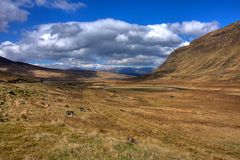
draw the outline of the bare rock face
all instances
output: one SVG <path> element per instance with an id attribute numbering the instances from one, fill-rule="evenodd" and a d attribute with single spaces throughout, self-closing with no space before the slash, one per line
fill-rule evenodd
<path id="1" fill-rule="evenodd" d="M 153 73 L 145 77 L 147 79 L 156 79 L 160 78 L 165 79 L 185 79 L 216 80 L 240 80 L 240 20 L 222 29 L 217 30 L 207 34 L 191 42 L 191 44 L 177 49 L 173 52 L 171 54 L 165 62 Z"/>

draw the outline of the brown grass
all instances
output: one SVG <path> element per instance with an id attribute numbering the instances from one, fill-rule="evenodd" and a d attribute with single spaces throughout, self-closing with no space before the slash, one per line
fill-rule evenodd
<path id="1" fill-rule="evenodd" d="M 0 84 L 0 96 L 2 103 L 0 101 L 0 118 L 4 121 L 0 123 L 0 160 L 23 159 L 29 160 L 36 159 L 61 159 L 65 160 L 92 159 L 150 159 L 150 160 L 161 159 L 240 159 L 240 100 L 240 86 L 236 83 L 216 83 L 198 83 L 186 84 L 177 82 L 173 83 L 130 83 L 93 83 L 56 82 L 47 84 L 39 83 L 22 83 L 14 84 L 4 83 Z M 139 144 L 131 144 L 126 138 L 133 137 Z M 75 116 L 67 116 L 65 111 L 74 111 Z M 81 112 L 80 108 L 85 108 L 87 112 Z"/>

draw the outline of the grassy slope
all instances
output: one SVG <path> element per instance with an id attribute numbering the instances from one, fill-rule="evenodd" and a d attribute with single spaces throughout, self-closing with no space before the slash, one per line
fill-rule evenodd
<path id="1" fill-rule="evenodd" d="M 187 79 L 210 80 L 240 80 L 240 63 L 239 65 L 240 58 L 240 21 L 225 28 L 215 31 L 203 36 L 198 39 L 193 41 L 189 46 L 182 47 L 174 51 L 169 57 L 165 63 L 161 66 L 151 75 L 147 78 L 154 79 L 154 78 L 175 79 Z"/>

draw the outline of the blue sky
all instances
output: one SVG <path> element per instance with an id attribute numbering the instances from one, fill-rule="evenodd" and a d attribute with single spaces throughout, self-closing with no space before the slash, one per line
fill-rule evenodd
<path id="1" fill-rule="evenodd" d="M 203 34 L 227 25 L 240 19 L 240 0 L 169 0 L 165 1 L 155 0 L 84 0 L 80 1 L 76 0 L 3 0 L 1 6 L 6 8 L 0 8 L 0 14 L 4 14 L 8 15 L 9 19 L 0 17 L 0 55 L 14 60 L 25 61 L 31 63 L 39 62 L 40 65 L 48 65 L 51 67 L 65 67 L 112 66 L 116 65 L 125 66 L 140 66 L 141 62 L 146 60 L 150 62 L 142 65 L 149 66 L 152 62 L 152 66 L 156 66 L 162 63 L 172 50 L 187 43 Z M 83 29 L 84 33 L 76 37 L 69 36 L 69 34 L 64 34 L 64 39 L 57 39 L 56 42 L 63 43 L 67 39 L 72 42 L 67 46 L 49 46 L 39 49 L 43 44 L 39 46 L 39 42 L 31 45 L 31 49 L 26 50 L 25 47 L 31 38 L 39 36 L 44 36 L 40 26 L 45 25 L 54 32 L 58 37 L 62 32 L 73 33 L 65 28 L 73 28 L 77 35 L 83 30 L 77 30 L 73 26 L 80 28 L 86 25 L 81 22 L 91 22 L 94 24 L 88 24 L 86 28 L 91 28 L 95 25 L 100 33 L 102 28 L 110 31 L 104 35 L 93 31 L 90 33 Z M 9 5 L 13 5 L 18 12 L 20 10 L 19 15 L 9 14 L 12 11 L 6 9 Z M 113 29 L 115 35 L 114 39 L 117 42 L 108 46 Z M 141 33 L 138 37 L 142 37 L 142 41 L 136 39 L 131 33 Z M 151 41 L 151 45 L 146 41 L 147 37 Z M 90 42 L 79 41 L 86 38 Z M 88 46 L 93 42 L 98 45 Z M 61 50 L 61 48 L 69 48 L 69 50 Z M 32 52 L 32 55 L 27 54 L 24 52 Z M 69 24 L 69 22 L 76 22 L 76 24 Z M 99 42 L 92 41 L 99 38 Z M 69 63 L 69 66 L 62 66 L 67 63 Z M 123 48 L 123 44 L 128 47 Z M 141 49 L 145 52 L 140 53 Z M 112 27 L 110 30 L 108 24 Z M 55 22 L 54 26 L 50 25 Z M 79 43 L 75 44 L 78 39 Z M 175 23 L 179 23 L 177 27 Z M 151 47 L 156 49 L 148 49 Z M 101 53 L 97 53 L 100 49 Z M 89 44 L 87 46 L 82 44 Z M 111 46 L 118 46 L 114 48 Z"/>
<path id="2" fill-rule="evenodd" d="M 10 40 L 14 40 L 19 38 L 19 31 L 25 30 L 40 24 L 47 23 L 57 22 L 78 21 L 93 21 L 98 19 L 107 18 L 112 18 L 121 20 L 126 21 L 130 23 L 145 24 L 156 24 L 170 22 L 168 23 L 195 20 L 202 21 L 206 22 L 215 20 L 219 22 L 223 26 L 227 25 L 240 19 L 240 0 L 169 0 L 165 1 L 161 0 L 94 0 L 85 0 L 81 1 L 88 6 L 75 12 L 66 12 L 56 9 L 52 9 L 41 7 L 36 7 L 27 9 L 30 13 L 27 21 L 23 23 L 14 23 L 10 25 L 8 33 L 0 33 L 0 41 Z M 79 2 L 78 0 L 74 0 L 71 2 Z"/>

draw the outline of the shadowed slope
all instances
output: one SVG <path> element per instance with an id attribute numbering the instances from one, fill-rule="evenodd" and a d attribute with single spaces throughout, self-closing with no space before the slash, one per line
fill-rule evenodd
<path id="1" fill-rule="evenodd" d="M 104 72 L 100 72 L 84 70 L 75 71 L 65 70 L 53 69 L 45 68 L 28 64 L 27 63 L 17 62 L 12 61 L 2 57 L 0 57 L 0 70 L 1 74 L 5 74 L 7 73 L 12 75 L 23 76 L 38 78 L 44 80 L 81 80 L 85 79 L 90 80 L 103 80 L 118 79 L 122 79 L 127 78 L 127 76 L 113 73 Z"/>

